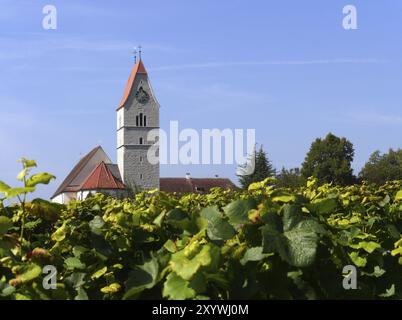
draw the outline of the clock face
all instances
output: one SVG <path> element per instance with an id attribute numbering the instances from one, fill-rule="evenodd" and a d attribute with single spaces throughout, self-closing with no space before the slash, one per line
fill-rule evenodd
<path id="1" fill-rule="evenodd" d="M 145 104 L 149 101 L 150 97 L 148 93 L 141 87 L 140 87 L 137 92 L 135 96 L 136 100 L 141 104 Z"/>

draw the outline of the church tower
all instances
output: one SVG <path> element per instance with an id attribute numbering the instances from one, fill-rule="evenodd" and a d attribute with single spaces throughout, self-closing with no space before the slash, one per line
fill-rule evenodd
<path id="1" fill-rule="evenodd" d="M 159 130 L 159 105 L 153 92 L 144 64 L 140 58 L 134 65 L 126 86 L 123 97 L 117 110 L 117 161 L 119 170 L 124 183 L 129 187 L 144 189 L 150 189 L 159 188 L 159 182 L 160 174 L 159 163 L 155 164 L 155 161 L 148 160 L 148 150 L 151 148 L 155 150 L 155 140 L 148 140 L 148 133 L 152 130 Z M 159 151 L 153 152 L 157 157 Z"/>

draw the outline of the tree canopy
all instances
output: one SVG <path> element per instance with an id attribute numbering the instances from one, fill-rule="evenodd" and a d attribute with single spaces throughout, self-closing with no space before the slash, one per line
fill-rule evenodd
<path id="1" fill-rule="evenodd" d="M 388 181 L 393 180 L 402 180 L 402 150 L 400 149 L 396 150 L 390 149 L 388 153 L 382 154 L 378 151 L 375 151 L 370 157 L 368 161 L 362 169 L 359 174 L 359 178 L 366 181 L 380 185 L 384 184 Z"/>
<path id="2" fill-rule="evenodd" d="M 329 133 L 324 139 L 318 138 L 313 142 L 302 166 L 301 173 L 306 178 L 313 176 L 317 178 L 320 183 L 333 183 L 341 185 L 346 185 L 354 183 L 355 179 L 351 165 L 354 157 L 354 151 L 353 144 L 345 138 L 341 138 Z"/>
<path id="3" fill-rule="evenodd" d="M 276 186 L 278 187 L 297 188 L 302 186 L 305 184 L 306 180 L 302 175 L 300 169 L 298 168 L 286 169 L 283 167 L 281 171 L 277 174 L 276 179 L 277 179 Z"/>

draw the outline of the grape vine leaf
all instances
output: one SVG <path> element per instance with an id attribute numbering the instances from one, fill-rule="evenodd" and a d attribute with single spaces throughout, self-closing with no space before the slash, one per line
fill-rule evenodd
<path id="1" fill-rule="evenodd" d="M 256 209 L 256 203 L 254 199 L 248 199 L 246 200 L 237 200 L 232 202 L 225 207 L 224 206 L 223 210 L 228 218 L 229 218 L 229 222 L 233 227 L 237 227 L 239 225 L 249 222 L 248 216 L 248 212 L 253 209 Z"/>
<path id="2" fill-rule="evenodd" d="M 171 272 L 168 276 L 164 284 L 163 291 L 163 296 L 175 300 L 183 300 L 191 298 L 195 298 L 196 294 L 195 290 L 189 287 L 189 282 L 178 276 L 175 272 Z"/>
<path id="3" fill-rule="evenodd" d="M 208 237 L 212 240 L 227 240 L 232 238 L 235 234 L 235 230 L 230 224 L 230 223 L 223 219 L 220 213 L 216 207 L 208 207 L 201 211 L 200 215 L 207 220 L 207 231 Z"/>

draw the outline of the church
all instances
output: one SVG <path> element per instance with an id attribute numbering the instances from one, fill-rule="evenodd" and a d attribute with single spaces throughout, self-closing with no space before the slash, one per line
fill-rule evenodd
<path id="1" fill-rule="evenodd" d="M 117 164 L 113 164 L 111 160 L 101 146 L 96 147 L 83 157 L 78 162 L 60 185 L 51 198 L 53 202 L 65 204 L 72 200 L 84 200 L 88 195 L 100 192 L 117 197 L 124 197 L 131 191 L 158 189 L 162 191 L 174 193 L 208 193 L 211 188 L 218 187 L 225 189 L 235 189 L 236 187 L 229 179 L 221 178 L 192 178 L 189 173 L 182 177 L 160 177 L 160 163 L 149 162 L 147 156 L 149 148 L 154 145 L 155 141 L 148 141 L 148 133 L 152 130 L 159 130 L 159 111 L 160 107 L 153 90 L 144 64 L 140 56 L 133 67 L 121 100 L 117 108 Z"/>

